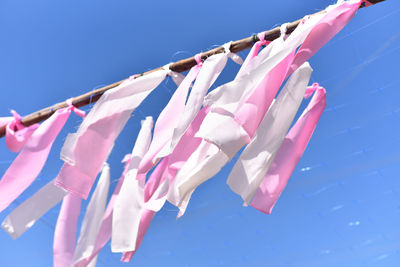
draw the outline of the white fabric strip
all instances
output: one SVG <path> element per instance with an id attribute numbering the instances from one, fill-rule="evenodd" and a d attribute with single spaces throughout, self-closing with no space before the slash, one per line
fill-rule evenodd
<path id="1" fill-rule="evenodd" d="M 305 63 L 293 73 L 276 99 L 264 117 L 253 139 L 242 153 L 232 170 L 228 178 L 227 183 L 234 192 L 240 195 L 247 205 L 250 202 L 268 170 L 289 128 L 300 105 L 310 78 L 312 70 L 308 63 Z"/>
<path id="2" fill-rule="evenodd" d="M 136 240 L 140 222 L 141 212 L 144 206 L 144 187 L 145 179 L 138 179 L 137 174 L 140 163 L 143 157 L 149 148 L 151 140 L 151 132 L 153 125 L 153 119 L 147 116 L 146 120 L 142 121 L 142 127 L 139 133 L 132 152 L 132 157 L 125 178 L 115 202 L 112 220 L 112 231 L 111 246 L 112 252 L 125 252 L 135 250 Z"/>
<path id="3" fill-rule="evenodd" d="M 26 200 L 9 214 L 2 223 L 2 228 L 14 239 L 20 237 L 23 233 L 34 225 L 36 221 L 40 219 L 47 212 L 61 201 L 68 193 L 68 191 L 58 187 L 54 184 L 54 180 L 52 180 L 38 191 L 32 196 Z"/>
<path id="4" fill-rule="evenodd" d="M 182 168 L 177 174 L 172 184 L 168 193 L 168 201 L 179 208 L 180 210 L 178 217 L 183 216 L 191 196 L 197 186 L 204 182 L 216 174 L 229 160 L 228 156 L 215 145 L 204 140 L 203 140 L 197 149 L 189 158 Z"/>
<path id="5" fill-rule="evenodd" d="M 82 222 L 80 234 L 74 253 L 73 262 L 76 263 L 92 254 L 95 244 L 96 240 L 103 218 L 107 200 L 110 183 L 110 167 L 106 162 L 104 165 L 96 187 L 94 192 L 88 205 L 86 211 L 84 218 Z"/>

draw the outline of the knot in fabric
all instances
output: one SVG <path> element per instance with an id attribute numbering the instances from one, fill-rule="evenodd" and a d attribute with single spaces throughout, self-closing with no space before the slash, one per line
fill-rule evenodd
<path id="1" fill-rule="evenodd" d="M 313 83 L 312 86 L 307 87 L 304 97 L 304 98 L 308 99 L 307 98 L 311 97 L 312 94 L 317 90 L 321 88 L 323 88 L 318 84 L 320 83 Z"/>
<path id="2" fill-rule="evenodd" d="M 77 115 L 81 117 L 85 117 L 86 116 L 86 112 L 80 109 L 76 108 L 73 104 L 73 98 L 69 98 L 71 99 L 66 100 L 66 104 L 68 105 L 67 109 L 74 112 Z"/>
<path id="3" fill-rule="evenodd" d="M 201 67 L 203 64 L 202 58 L 200 57 L 202 57 L 202 53 L 199 53 L 195 55 L 194 58 L 197 64 L 197 66 Z"/>

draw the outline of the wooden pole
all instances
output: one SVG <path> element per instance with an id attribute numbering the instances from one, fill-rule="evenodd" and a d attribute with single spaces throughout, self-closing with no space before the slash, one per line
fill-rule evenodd
<path id="1" fill-rule="evenodd" d="M 26 127 L 45 120 L 51 116 L 56 110 L 67 107 L 66 101 L 58 103 L 30 114 L 22 118 L 21 123 Z M 73 105 L 78 108 L 95 102 L 101 97 L 103 93 L 110 89 L 114 88 L 121 84 L 125 80 L 123 80 L 98 89 L 93 90 L 82 95 L 73 98 Z M 230 51 L 235 53 L 251 48 L 255 41 L 258 41 L 258 37 L 254 35 L 231 43 Z M 170 69 L 176 72 L 185 72 L 197 64 L 193 56 L 189 58 L 184 59 L 171 64 Z M 265 32 L 265 39 L 271 41 L 279 37 L 280 35 L 280 26 Z M 204 61 L 207 57 L 224 52 L 224 47 L 218 47 L 201 54 Z M 287 33 L 290 34 L 297 27 L 301 20 L 300 19 L 288 24 Z M 5 125 L 0 128 L 0 138 L 5 135 Z M 152 72 L 159 70 L 161 67 L 140 74 L 139 76 L 143 76 Z M 375 4 L 386 0 L 369 0 L 370 3 Z M 325 10 L 312 14 L 315 15 L 325 11 Z M 366 5 L 361 5 L 360 8 L 362 8 Z"/>

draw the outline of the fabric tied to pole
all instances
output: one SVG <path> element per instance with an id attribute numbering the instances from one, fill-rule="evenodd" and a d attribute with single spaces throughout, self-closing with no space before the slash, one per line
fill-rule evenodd
<path id="1" fill-rule="evenodd" d="M 125 81 L 117 87 L 106 91 L 97 102 L 79 128 L 77 132 L 68 136 L 61 153 L 61 157 L 65 162 L 56 180 L 57 185 L 86 199 L 97 175 L 112 149 L 115 140 L 130 117 L 132 113 L 140 104 L 164 79 L 170 71 L 169 69 L 162 69 L 147 75 L 133 79 L 129 79 Z"/>
<path id="2" fill-rule="evenodd" d="M 210 87 L 220 75 L 226 64 L 228 57 L 232 58 L 237 63 L 242 63 L 241 59 L 235 54 L 230 52 L 229 47 L 230 49 L 231 42 L 230 42 L 223 45 L 225 52 L 220 54 L 212 55 L 205 60 L 191 91 L 184 110 L 174 131 L 170 145 L 165 147 L 157 157 L 160 158 L 169 155 L 174 149 L 202 107 L 205 95 Z"/>
<path id="3" fill-rule="evenodd" d="M 314 91 L 316 91 L 313 97 L 307 107 L 285 138 L 268 172 L 259 187 L 250 205 L 259 210 L 265 213 L 270 214 L 274 205 L 284 189 L 300 158 L 304 152 L 321 116 L 326 105 L 326 90 L 315 83 L 312 87 L 307 88 L 305 98 L 310 97 Z"/>
<path id="4" fill-rule="evenodd" d="M 315 27 L 311 30 L 306 39 L 300 47 L 297 52 L 294 60 L 290 70 L 287 75 L 288 76 L 300 66 L 307 61 L 321 48 L 349 23 L 349 22 L 355 15 L 360 6 L 363 1 L 357 0 L 352 0 L 348 1 L 339 1 L 338 4 L 327 7 L 325 15 L 321 19 Z"/>
<path id="5" fill-rule="evenodd" d="M 48 119 L 41 124 L 32 134 L 23 147 L 21 151 L 7 170 L 0 181 L 0 211 L 4 210 L 12 202 L 34 181 L 41 171 L 46 161 L 54 141 L 66 122 L 72 110 L 79 116 L 85 116 L 84 112 L 76 108 L 72 104 L 72 100 L 68 100 L 68 107 L 58 110 Z"/>
<path id="6" fill-rule="evenodd" d="M 142 161 L 140 162 L 139 173 L 143 174 L 147 173 L 160 158 L 166 156 L 165 151 L 160 153 L 163 148 L 167 150 L 171 149 L 171 141 L 175 130 L 185 109 L 185 104 L 191 85 L 198 75 L 203 65 L 201 58 L 201 54 L 197 54 L 195 58 L 198 64 L 192 68 L 176 90 L 175 92 L 166 106 L 162 111 L 157 119 L 154 129 L 153 139 L 148 150 L 144 155 Z M 208 66 L 211 63 L 207 63 Z"/>
<path id="7" fill-rule="evenodd" d="M 39 124 L 34 124 L 28 127 L 25 127 L 21 122 L 22 117 L 15 111 L 11 110 L 14 119 L 10 121 L 7 123 L 6 128 L 6 144 L 10 151 L 15 152 L 17 152 L 21 150 L 21 149 L 29 139 L 37 128 L 39 127 Z"/>

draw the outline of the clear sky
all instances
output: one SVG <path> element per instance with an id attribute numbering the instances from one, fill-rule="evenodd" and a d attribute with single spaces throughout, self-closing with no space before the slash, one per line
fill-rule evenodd
<path id="1" fill-rule="evenodd" d="M 400 105 L 400 79 L 399 70 L 400 50 L 400 1 L 388 0 L 378 5 L 360 10 L 351 23 L 309 61 L 314 69 L 312 80 L 326 87 L 328 104 L 310 144 L 271 215 L 265 215 L 254 209 L 242 207 L 242 200 L 230 190 L 225 182 L 232 165 L 228 164 L 219 174 L 198 188 L 193 196 L 186 214 L 179 220 L 175 220 L 177 209 L 168 203 L 155 217 L 140 249 L 129 264 L 119 263 L 120 254 L 111 254 L 109 245 L 104 248 L 99 257 L 98 266 L 322 266 L 400 266 Z M 8 116 L 11 108 L 23 115 L 143 71 L 196 54 L 228 41 L 242 38 L 320 10 L 333 2 L 324 0 L 246 1 L 105 1 L 101 0 L 35 1 L 3 0 L 0 4 L 0 116 Z M 17 240 L 12 240 L 4 231 L 0 231 L 0 266 L 52 266 L 52 245 L 54 228 L 60 206 L 57 206 L 36 223 L 34 227 Z M 121 158 L 132 149 L 142 119 L 149 114 L 156 118 L 176 87 L 169 79 L 161 85 L 136 111 L 118 140 L 109 160 L 114 187 L 122 169 Z M 20 203 L 56 176 L 62 163 L 58 156 L 67 133 L 75 131 L 80 122 L 80 117 L 72 116 L 54 145 L 45 168 L 31 187 L 0 216 L 0 221 Z M 8 151 L 2 138 L 0 142 L 0 172 L 4 172 L 15 156 Z M 233 79 L 238 67 L 230 63 L 216 82 L 216 86 Z M 239 54 L 244 58 L 247 51 Z"/>

